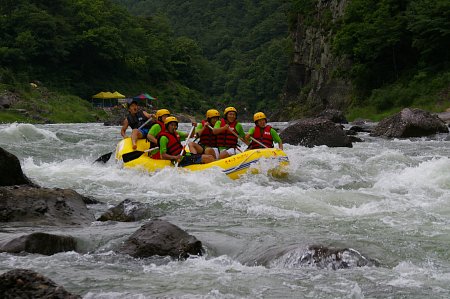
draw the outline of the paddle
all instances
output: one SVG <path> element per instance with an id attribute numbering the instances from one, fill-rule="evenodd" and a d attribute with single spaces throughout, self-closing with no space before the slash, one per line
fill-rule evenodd
<path id="1" fill-rule="evenodd" d="M 185 151 L 186 147 L 188 147 L 188 142 L 195 128 L 195 126 L 192 126 L 192 127 L 185 142 L 185 145 L 182 150 L 180 154 L 182 157 Z M 176 169 L 177 168 L 179 163 L 178 160 L 175 164 Z"/>
<path id="2" fill-rule="evenodd" d="M 151 152 L 154 150 L 156 150 L 160 148 L 158 147 L 154 147 L 156 148 L 152 148 L 142 151 L 135 151 L 123 154 L 122 157 L 123 162 L 126 163 L 130 161 L 134 160 L 142 156 L 142 154 L 149 152 Z"/>
<path id="3" fill-rule="evenodd" d="M 96 159 L 93 163 L 97 162 L 101 162 L 105 163 L 108 162 L 113 152 L 110 152 L 103 155 Z M 152 120 L 152 118 L 149 118 L 145 123 L 141 125 L 138 129 L 139 131 L 142 128 Z"/>

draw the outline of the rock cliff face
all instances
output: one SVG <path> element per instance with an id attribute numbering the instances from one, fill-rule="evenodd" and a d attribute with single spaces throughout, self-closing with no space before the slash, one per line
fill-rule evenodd
<path id="1" fill-rule="evenodd" d="M 343 14 L 348 0 L 317 0 L 314 10 L 314 15 L 307 15 L 297 14 L 296 20 L 291 28 L 291 34 L 294 44 L 294 53 L 289 69 L 282 101 L 286 105 L 294 107 L 303 115 L 291 115 L 294 119 L 304 115 L 309 116 L 316 114 L 324 109 L 337 109 L 344 110 L 350 103 L 351 83 L 336 76 L 337 72 L 348 68 L 350 62 L 340 58 L 334 57 L 331 51 L 331 45 L 334 32 L 333 27 Z"/>

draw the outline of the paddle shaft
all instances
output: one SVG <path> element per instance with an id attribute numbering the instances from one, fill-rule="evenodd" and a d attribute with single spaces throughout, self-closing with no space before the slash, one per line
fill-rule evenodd
<path id="1" fill-rule="evenodd" d="M 193 125 L 189 133 L 185 142 L 185 145 L 182 150 L 180 154 L 182 157 L 185 151 L 186 146 L 188 146 L 188 143 L 191 136 L 195 128 Z M 177 168 L 179 163 L 178 160 L 175 164 L 176 169 Z"/>

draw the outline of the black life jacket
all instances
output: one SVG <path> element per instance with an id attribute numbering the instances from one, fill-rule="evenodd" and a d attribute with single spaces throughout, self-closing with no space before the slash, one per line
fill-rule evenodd
<path id="1" fill-rule="evenodd" d="M 205 125 L 207 121 L 206 120 L 202 120 L 203 130 L 201 136 L 200 134 L 200 139 L 199 143 L 206 146 L 213 147 L 217 147 L 217 136 L 213 134 L 213 131 L 209 127 Z"/>
<path id="2" fill-rule="evenodd" d="M 144 114 L 143 111 L 139 110 L 135 115 L 133 115 L 129 113 L 127 117 L 128 123 L 129 126 L 133 129 L 137 129 L 145 123 L 148 119 Z M 152 122 L 148 122 L 143 128 L 144 129 L 150 129 L 153 124 Z"/>
<path id="3" fill-rule="evenodd" d="M 258 126 L 255 127 L 255 130 L 253 136 L 254 139 L 257 140 L 269 148 L 273 148 L 274 146 L 273 142 L 273 138 L 270 132 L 272 128 L 271 126 L 267 125 L 262 129 Z M 256 142 L 252 141 L 249 146 L 249 149 L 254 149 L 263 148 L 263 146 L 262 146 Z"/>
<path id="4" fill-rule="evenodd" d="M 236 148 L 238 143 L 238 137 L 237 137 L 228 130 L 226 130 L 226 131 L 217 135 L 217 146 L 221 147 L 232 148 Z M 232 122 L 228 124 L 231 130 L 232 128 L 236 134 L 238 133 L 234 130 L 236 125 L 237 125 L 237 121 Z M 224 127 L 227 123 L 225 119 L 221 118 L 221 127 Z"/>
<path id="5" fill-rule="evenodd" d="M 160 140 L 162 136 L 166 136 L 169 140 L 167 146 L 167 154 L 175 156 L 180 154 L 182 152 L 183 148 L 182 143 L 181 145 L 180 137 L 176 131 L 174 135 L 166 131 L 159 134 L 158 143 L 159 146 L 160 144 Z"/>

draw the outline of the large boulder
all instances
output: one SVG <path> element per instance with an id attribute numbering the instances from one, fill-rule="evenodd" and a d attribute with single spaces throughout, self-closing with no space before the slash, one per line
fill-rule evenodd
<path id="1" fill-rule="evenodd" d="M 33 298 L 76 299 L 81 299 L 81 296 L 72 294 L 66 291 L 62 286 L 58 286 L 55 282 L 38 273 L 31 270 L 23 269 L 15 269 L 0 275 L 0 298 L 10 299 L 15 298 Z"/>
<path id="2" fill-rule="evenodd" d="M 33 233 L 31 234 L 22 236 L 14 239 L 1 246 L 0 247 L 0 252 L 17 253 L 25 252 L 32 253 L 36 253 L 46 255 L 52 255 L 59 252 L 72 251 L 76 251 L 76 241 L 73 237 L 69 236 L 63 236 L 55 235 L 44 233 Z"/>
<path id="3" fill-rule="evenodd" d="M 379 136 L 391 138 L 398 138 L 419 137 L 432 135 L 438 133 L 446 133 L 450 132 L 445 122 L 438 117 L 428 112 L 419 109 L 411 108 L 404 108 L 402 111 L 379 122 L 370 135 L 373 136 Z"/>
<path id="4" fill-rule="evenodd" d="M 0 147 L 0 186 L 4 186 L 21 185 L 25 184 L 32 185 L 32 182 L 24 175 L 19 161 L 17 157 Z"/>
<path id="5" fill-rule="evenodd" d="M 202 255 L 203 253 L 202 243 L 197 239 L 180 228 L 166 221 L 160 220 L 153 220 L 143 225 L 140 229 L 130 236 L 118 250 L 119 253 L 127 254 L 137 258 L 151 257 L 156 255 L 161 256 L 169 256 L 178 259 L 184 259 L 191 255 Z"/>
<path id="6" fill-rule="evenodd" d="M 265 266 L 270 268 L 275 267 L 292 268 L 309 267 L 313 266 L 319 268 L 334 269 L 332 270 L 343 269 L 367 266 L 379 266 L 379 262 L 373 259 L 366 257 L 356 250 L 351 248 L 334 248 L 321 245 L 311 245 L 305 248 L 304 246 L 298 245 L 292 245 L 285 248 L 276 247 L 272 247 L 253 257 L 254 258 L 244 262 L 245 264 L 260 265 Z"/>
<path id="7" fill-rule="evenodd" d="M 132 222 L 153 217 L 156 213 L 153 213 L 149 204 L 142 203 L 138 202 L 134 202 L 129 199 L 126 199 L 120 203 L 116 206 L 109 209 L 98 218 L 97 221 L 111 221 Z"/>
<path id="8" fill-rule="evenodd" d="M 70 189 L 53 189 L 39 188 L 28 186 L 14 187 L 8 186 L 6 187 L 0 187 L 0 222 L 22 222 L 31 223 L 34 225 L 52 225 L 71 226 L 90 225 L 95 219 L 93 212 L 87 209 L 82 196 L 75 191 Z"/>
<path id="9" fill-rule="evenodd" d="M 280 136 L 284 143 L 287 143 L 293 145 L 300 145 L 310 147 L 324 145 L 331 147 L 352 147 L 352 143 L 350 139 L 346 134 L 341 125 L 337 125 L 333 122 L 327 119 L 319 118 L 315 118 L 313 119 L 302 119 L 289 126 L 280 133 Z"/>

